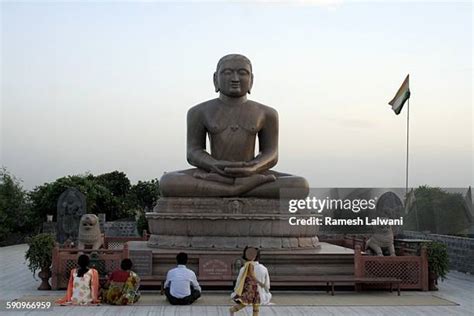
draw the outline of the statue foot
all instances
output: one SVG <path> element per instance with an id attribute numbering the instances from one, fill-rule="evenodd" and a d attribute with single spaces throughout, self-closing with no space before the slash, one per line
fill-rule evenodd
<path id="1" fill-rule="evenodd" d="M 234 178 L 226 177 L 223 176 L 216 173 L 215 173 L 195 172 L 193 175 L 195 178 L 222 183 L 231 185 L 234 184 Z"/>
<path id="2" fill-rule="evenodd" d="M 276 177 L 273 175 L 269 175 L 255 174 L 253 175 L 248 177 L 236 178 L 234 184 L 235 187 L 237 191 L 236 194 L 242 194 L 256 187 L 265 183 L 270 182 L 276 181 Z"/>

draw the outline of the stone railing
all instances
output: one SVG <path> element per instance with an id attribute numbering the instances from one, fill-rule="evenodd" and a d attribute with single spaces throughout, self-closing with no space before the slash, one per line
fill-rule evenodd
<path id="1" fill-rule="evenodd" d="M 110 222 L 105 222 L 104 225 L 104 230 L 103 230 L 106 236 L 119 237 L 121 237 L 138 236 L 137 225 L 135 221 L 114 221 Z"/>
<path id="2" fill-rule="evenodd" d="M 355 277 L 390 277 L 397 278 L 402 280 L 401 285 L 401 289 L 416 289 L 426 291 L 428 290 L 428 262 L 426 248 L 422 248 L 420 256 L 371 256 L 362 254 L 360 246 L 356 244 L 354 258 L 354 271 Z"/>
<path id="3" fill-rule="evenodd" d="M 55 290 L 67 288 L 70 272 L 72 269 L 77 267 L 77 260 L 80 253 L 86 254 L 90 256 L 90 266 L 98 270 L 100 278 L 104 280 L 107 274 L 115 270 L 120 268 L 121 260 L 129 257 L 128 246 L 125 244 L 124 248 L 119 250 L 101 249 L 96 250 L 88 249 L 80 250 L 73 248 L 60 248 L 57 246 L 53 248 L 52 265 L 52 289 Z"/>

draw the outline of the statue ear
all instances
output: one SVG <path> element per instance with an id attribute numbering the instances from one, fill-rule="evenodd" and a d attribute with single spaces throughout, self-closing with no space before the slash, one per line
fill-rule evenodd
<path id="1" fill-rule="evenodd" d="M 218 88 L 217 73 L 216 71 L 213 76 L 213 80 L 215 88 L 215 91 L 216 93 L 220 91 L 219 86 Z"/>
<path id="2" fill-rule="evenodd" d="M 251 75 L 250 84 L 248 92 L 248 94 L 251 94 L 251 91 L 253 84 L 254 77 L 253 72 Z"/>

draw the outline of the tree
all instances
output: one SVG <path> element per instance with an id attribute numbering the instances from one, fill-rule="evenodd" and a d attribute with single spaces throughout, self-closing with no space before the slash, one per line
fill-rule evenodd
<path id="1" fill-rule="evenodd" d="M 152 210 L 160 196 L 159 183 L 157 179 L 153 179 L 149 181 L 140 181 L 135 185 L 132 186 L 130 192 L 128 200 L 131 207 L 137 210 L 137 228 L 140 233 L 144 230 L 148 228 L 148 223 L 146 218 L 145 213 Z"/>
<path id="2" fill-rule="evenodd" d="M 12 234 L 16 236 L 23 235 L 28 232 L 31 232 L 34 226 L 36 220 L 31 211 L 26 191 L 22 187 L 20 181 L 8 172 L 5 167 L 0 170 L 0 242 L 2 243 L 6 241 L 9 237 L 13 237 Z"/>
<path id="3" fill-rule="evenodd" d="M 46 183 L 37 187 L 30 193 L 30 197 L 33 207 L 33 212 L 44 218 L 46 214 L 52 214 L 56 215 L 57 211 L 57 202 L 59 197 L 67 188 L 74 187 L 86 195 L 87 207 L 87 212 L 95 214 L 105 213 L 108 220 L 113 220 L 130 216 L 124 208 L 121 198 L 114 196 L 108 188 L 98 182 L 93 175 L 87 174 L 85 175 L 78 175 L 63 177 L 51 183 Z"/>
<path id="4" fill-rule="evenodd" d="M 102 174 L 95 177 L 95 181 L 105 187 L 116 197 L 120 197 L 124 198 L 128 193 L 131 187 L 130 181 L 124 172 L 114 171 L 113 172 Z"/>
<path id="5" fill-rule="evenodd" d="M 130 196 L 129 201 L 133 203 L 135 207 L 142 209 L 153 209 L 160 195 L 159 187 L 159 183 L 157 179 L 153 179 L 149 181 L 140 181 L 135 185 L 132 186 L 130 190 Z"/>
<path id="6" fill-rule="evenodd" d="M 49 183 L 38 186 L 28 193 L 21 187 L 21 182 L 3 168 L 0 172 L 0 244 L 6 244 L 6 238 L 12 239 L 8 243 L 14 243 L 26 236 L 38 233 L 47 215 L 51 213 L 55 219 L 57 212 L 57 202 L 61 194 L 67 189 L 73 187 L 80 191 L 86 196 L 87 206 L 87 213 L 99 214 L 104 212 L 108 221 L 126 218 L 137 217 L 137 224 L 140 232 L 148 226 L 145 215 L 146 210 L 152 210 L 159 197 L 159 183 L 157 179 L 146 181 L 140 181 L 132 186 L 124 172 L 115 171 L 97 176 L 90 174 L 66 176 Z M 13 240 L 12 235 L 17 239 Z"/>
<path id="7" fill-rule="evenodd" d="M 415 209 L 409 213 L 406 220 L 405 229 L 424 231 L 429 231 L 433 233 L 448 234 L 458 234 L 471 225 L 466 215 L 466 211 L 464 203 L 464 199 L 461 193 L 450 193 L 440 188 L 424 186 L 420 186 L 414 190 L 416 201 L 416 212 Z"/>

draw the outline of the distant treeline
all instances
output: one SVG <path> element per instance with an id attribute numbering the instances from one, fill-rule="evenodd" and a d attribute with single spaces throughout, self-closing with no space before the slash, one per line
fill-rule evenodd
<path id="1" fill-rule="evenodd" d="M 461 193 L 451 193 L 441 188 L 421 186 L 414 190 L 415 200 L 410 208 L 409 213 L 405 216 L 404 227 L 405 230 L 421 231 L 438 234 L 451 235 L 468 235 L 473 224 L 472 211 L 472 203 L 464 197 Z"/>
<path id="2" fill-rule="evenodd" d="M 151 210 L 159 197 L 159 183 L 157 179 L 146 181 L 139 181 L 133 186 L 124 172 L 116 171 L 95 176 L 90 174 L 66 176 L 58 179 L 53 182 L 44 184 L 36 187 L 30 192 L 25 191 L 18 179 L 3 168 L 0 172 L 0 245 L 22 242 L 25 236 L 39 233 L 47 214 L 53 215 L 56 221 L 57 199 L 68 188 L 73 187 L 82 192 L 86 197 L 88 213 L 105 213 L 108 221 L 127 218 L 132 218 L 138 220 L 138 228 L 140 232 L 147 227 L 144 213 L 146 209 Z"/>

